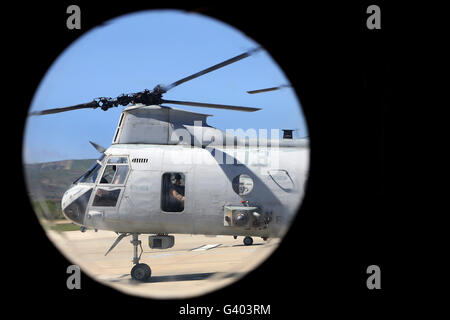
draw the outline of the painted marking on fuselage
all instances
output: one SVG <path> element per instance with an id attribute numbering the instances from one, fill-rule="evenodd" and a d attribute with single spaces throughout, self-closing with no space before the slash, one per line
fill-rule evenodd
<path id="1" fill-rule="evenodd" d="M 210 244 L 208 245 L 204 245 L 200 247 L 192 249 L 191 251 L 197 251 L 208 250 L 212 249 L 221 245 L 222 244 Z"/>

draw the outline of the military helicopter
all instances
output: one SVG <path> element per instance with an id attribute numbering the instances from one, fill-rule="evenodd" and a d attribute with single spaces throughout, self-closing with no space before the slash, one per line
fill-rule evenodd
<path id="1" fill-rule="evenodd" d="M 130 94 L 123 94 L 115 98 L 100 97 L 90 102 L 66 107 L 30 112 L 30 116 L 45 115 L 89 108 L 107 110 L 120 105 L 126 106 L 121 113 L 111 146 L 105 148 L 95 143 L 90 143 L 102 154 L 89 170 L 75 181 L 62 197 L 62 210 L 64 215 L 84 231 L 88 228 L 114 231 L 119 235 L 105 255 L 109 254 L 122 239 L 128 236 L 132 236 L 133 254 L 131 277 L 139 281 L 145 281 L 151 277 L 151 268 L 140 261 L 143 251 L 139 235 L 148 234 L 148 246 L 153 249 L 165 249 L 173 247 L 175 239 L 170 233 L 243 236 L 244 245 L 251 245 L 254 237 L 279 237 L 284 234 L 298 207 L 303 195 L 309 164 L 309 145 L 307 139 L 292 139 L 292 130 L 286 130 L 283 139 L 268 139 L 264 137 L 239 137 L 210 126 L 205 122 L 209 114 L 195 113 L 162 105 L 173 104 L 251 112 L 261 109 L 249 107 L 162 99 L 163 94 L 181 84 L 248 57 L 262 48 L 258 47 L 167 85 L 157 85 L 154 89 Z"/>

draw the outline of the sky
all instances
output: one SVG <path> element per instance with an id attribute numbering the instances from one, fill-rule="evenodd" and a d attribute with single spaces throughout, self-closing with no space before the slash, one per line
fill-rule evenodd
<path id="1" fill-rule="evenodd" d="M 260 45 L 240 31 L 229 25 L 201 14 L 170 10 L 152 10 L 123 15 L 87 32 L 65 49 L 48 70 L 35 92 L 29 111 L 63 107 L 89 102 L 98 97 L 116 97 L 123 93 L 132 93 L 153 88 L 158 84 L 168 84 L 254 48 Z M 245 91 L 276 86 L 290 83 L 284 73 L 267 51 L 261 50 L 249 57 L 173 88 L 162 97 L 168 100 L 182 100 L 263 108 L 258 111 L 249 113 L 245 112 L 164 104 L 166 106 L 213 115 L 208 118 L 207 124 L 223 130 L 230 129 L 295 129 L 294 138 L 308 137 L 306 124 L 301 108 L 301 104 L 292 88 L 250 95 Z M 89 139 L 105 147 L 110 146 L 123 106 L 105 111 L 98 109 L 76 110 L 57 114 L 28 117 L 24 134 L 23 157 L 25 163 L 45 162 L 72 159 L 98 158 L 98 153 L 89 143 Z"/>

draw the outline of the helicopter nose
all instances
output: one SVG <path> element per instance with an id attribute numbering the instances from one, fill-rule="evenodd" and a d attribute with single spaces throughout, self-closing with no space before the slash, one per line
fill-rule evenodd
<path id="1" fill-rule="evenodd" d="M 88 202 L 93 189 L 92 187 L 88 188 L 81 186 L 73 186 L 64 193 L 61 203 L 63 213 L 66 218 L 72 221 L 77 224 L 82 225 L 84 224 L 85 213 Z"/>

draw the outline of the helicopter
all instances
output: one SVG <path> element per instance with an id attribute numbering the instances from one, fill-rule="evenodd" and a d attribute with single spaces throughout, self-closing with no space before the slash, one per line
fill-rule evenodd
<path id="1" fill-rule="evenodd" d="M 260 108 L 163 99 L 165 93 L 175 87 L 211 72 L 246 58 L 263 48 L 257 47 L 167 85 L 159 84 L 152 89 L 130 94 L 123 94 L 115 98 L 99 97 L 90 102 L 71 106 L 30 112 L 28 116 L 40 116 L 82 109 L 101 109 L 105 111 L 114 107 L 125 106 L 119 118 L 111 145 L 106 148 L 94 142 L 89 142 L 101 154 L 94 164 L 82 176 L 75 180 L 63 196 L 61 202 L 62 212 L 67 219 L 80 226 L 81 231 L 88 229 L 115 231 L 118 237 L 104 255 L 109 254 L 122 239 L 131 235 L 133 248 L 133 266 L 130 273 L 134 280 L 146 282 L 152 275 L 150 266 L 140 262 L 143 251 L 139 235 L 148 234 L 148 244 L 151 249 L 167 249 L 174 246 L 175 238 L 171 233 L 217 235 L 243 236 L 244 245 L 251 245 L 255 236 L 265 240 L 271 237 L 280 237 L 286 232 L 303 196 L 308 175 L 309 159 L 309 139 L 293 139 L 292 130 L 286 129 L 282 139 L 267 139 L 267 134 L 244 137 L 209 126 L 206 120 L 210 115 L 169 107 L 163 104 L 172 104 L 221 109 L 244 112 L 257 112 Z M 284 85 L 248 93 L 257 93 L 280 89 L 290 85 Z"/>

